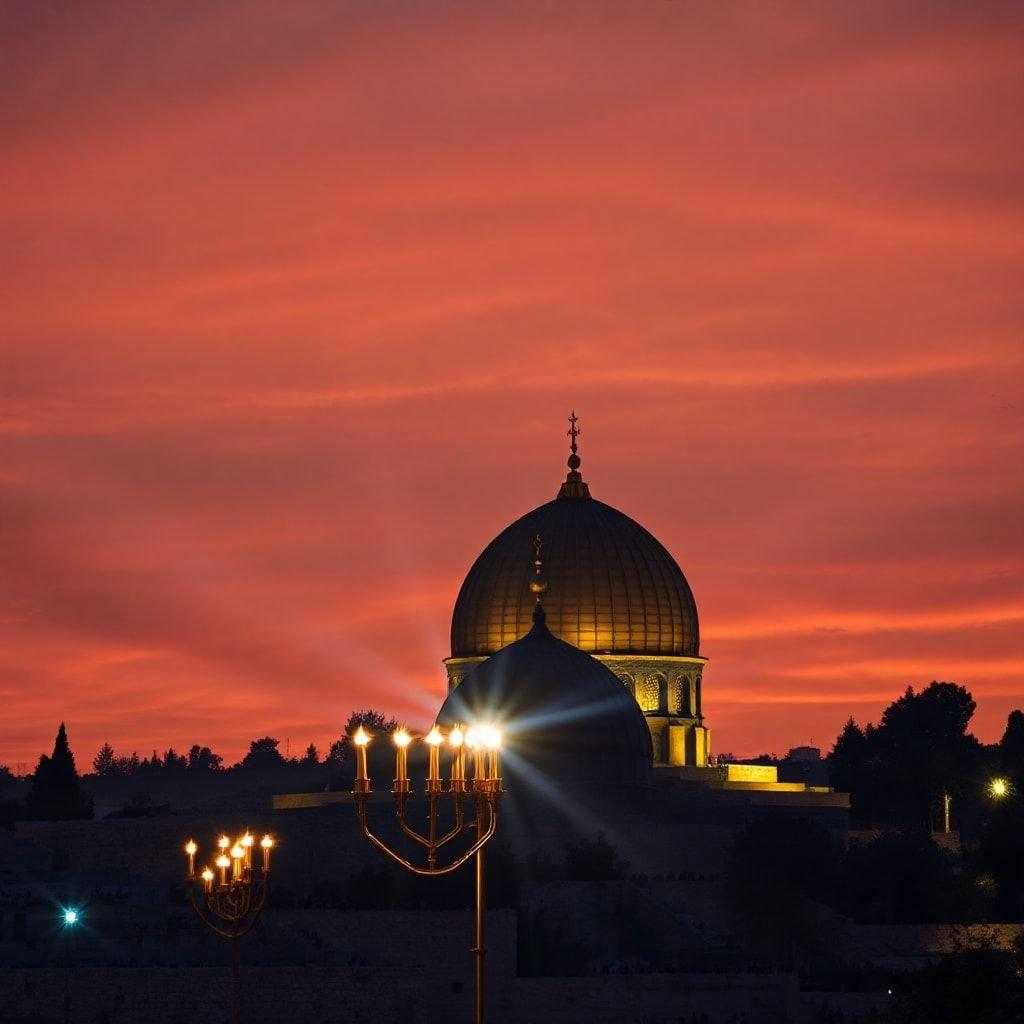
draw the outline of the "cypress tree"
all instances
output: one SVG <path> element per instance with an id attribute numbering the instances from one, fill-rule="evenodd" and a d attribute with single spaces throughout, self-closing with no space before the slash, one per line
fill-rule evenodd
<path id="1" fill-rule="evenodd" d="M 31 818 L 47 820 L 68 820 L 93 817 L 93 800 L 82 790 L 73 755 L 69 746 L 65 726 L 62 721 L 58 730 L 52 756 L 41 755 L 26 801 L 26 809 Z"/>

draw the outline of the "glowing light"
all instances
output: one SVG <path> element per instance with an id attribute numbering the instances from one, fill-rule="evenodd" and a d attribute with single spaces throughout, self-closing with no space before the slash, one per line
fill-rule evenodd
<path id="1" fill-rule="evenodd" d="M 271 854 L 271 850 L 274 845 L 274 840 L 269 834 L 265 834 L 260 841 L 260 845 L 262 850 L 263 866 L 263 871 L 268 872 L 270 868 Z M 365 747 L 361 747 L 361 751 L 365 753 Z"/>
<path id="2" fill-rule="evenodd" d="M 495 750 L 501 747 L 502 737 L 500 730 L 493 726 L 485 726 L 480 729 L 480 741 L 488 750 Z"/>
<path id="3" fill-rule="evenodd" d="M 231 842 L 228 836 L 223 835 L 218 839 L 217 844 L 218 848 L 222 850 L 226 850 L 231 846 Z"/>
<path id="4" fill-rule="evenodd" d="M 444 739 L 443 735 L 438 727 L 435 725 L 425 738 L 425 741 L 432 746 L 437 746 L 443 743 Z"/>
<path id="5" fill-rule="evenodd" d="M 448 738 L 449 743 L 452 747 L 457 748 L 463 744 L 464 738 L 462 730 L 456 726 L 451 731 Z"/>
<path id="6" fill-rule="evenodd" d="M 478 748 L 481 744 L 478 732 L 476 728 L 470 728 L 465 735 L 465 741 L 467 746 L 474 750 Z"/>
<path id="7" fill-rule="evenodd" d="M 216 859 L 215 863 L 220 873 L 219 881 L 221 885 L 227 885 L 227 870 L 232 862 L 227 854 L 222 852 L 220 856 Z"/>
<path id="8" fill-rule="evenodd" d="M 245 853 L 244 849 L 241 845 L 235 844 L 231 850 L 231 857 L 237 860 L 243 858 Z"/>
<path id="9" fill-rule="evenodd" d="M 250 833 L 246 833 L 240 841 L 241 846 L 246 848 L 251 847 L 254 843 L 254 837 Z"/>
<path id="10" fill-rule="evenodd" d="M 1010 789 L 1009 783 L 1004 778 L 994 778 L 989 785 L 989 791 L 990 795 L 996 798 L 1001 798 L 1007 795 Z"/>
<path id="11" fill-rule="evenodd" d="M 73 908 L 69 908 L 63 911 L 63 921 L 66 926 L 74 926 L 80 921 L 80 915 L 79 911 Z"/>
<path id="12" fill-rule="evenodd" d="M 396 731 L 393 735 L 393 740 L 396 746 L 400 748 L 405 748 L 411 743 L 411 736 L 408 731 L 403 728 Z"/>
<path id="13" fill-rule="evenodd" d="M 208 883 L 212 882 L 214 877 L 214 873 L 211 869 L 207 867 L 202 871 L 201 876 L 204 882 Z"/>
<path id="14" fill-rule="evenodd" d="M 353 737 L 353 742 L 359 747 L 365 747 L 373 737 L 360 725 Z"/>
<path id="15" fill-rule="evenodd" d="M 188 856 L 192 857 L 198 852 L 198 845 L 194 840 L 190 839 L 185 845 L 184 850 Z"/>

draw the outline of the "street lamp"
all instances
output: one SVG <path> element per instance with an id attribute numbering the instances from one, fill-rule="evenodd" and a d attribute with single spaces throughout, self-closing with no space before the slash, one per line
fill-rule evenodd
<path id="1" fill-rule="evenodd" d="M 75 908 L 67 908 L 63 910 L 62 916 L 62 920 L 65 927 L 73 927 L 79 923 L 81 915 L 79 910 Z"/>
<path id="2" fill-rule="evenodd" d="M 248 831 L 234 842 L 227 835 L 221 835 L 216 844 L 218 855 L 214 861 L 215 868 L 207 866 L 197 876 L 195 861 L 200 846 L 192 838 L 183 847 L 188 860 L 187 882 L 190 900 L 198 917 L 216 935 L 232 942 L 233 1006 L 232 1021 L 240 1024 L 242 1017 L 242 998 L 238 948 L 240 940 L 253 929 L 266 902 L 269 880 L 271 851 L 275 843 L 271 835 L 264 835 L 260 842 L 262 857 L 260 870 L 253 869 L 252 854 L 255 838 Z"/>
<path id="3" fill-rule="evenodd" d="M 1011 789 L 1010 783 L 1004 778 L 998 777 L 991 780 L 988 787 L 989 795 L 996 799 L 1000 799 L 1008 795 Z"/>
<path id="4" fill-rule="evenodd" d="M 464 732 L 458 725 L 446 737 L 436 725 L 424 739 L 429 748 L 429 765 L 425 788 L 428 805 L 428 827 L 425 836 L 408 825 L 406 809 L 411 787 L 407 772 L 408 749 L 413 739 L 407 730 L 399 729 L 391 736 L 396 750 L 396 767 L 392 791 L 402 832 L 426 849 L 426 866 L 418 865 L 394 851 L 370 831 L 367 821 L 367 804 L 373 789 L 367 768 L 367 747 L 373 737 L 361 725 L 351 738 L 357 753 L 357 768 L 353 793 L 357 802 L 360 827 L 367 839 L 390 858 L 412 873 L 422 876 L 438 876 L 453 872 L 475 856 L 476 879 L 475 940 L 471 952 L 475 959 L 476 1005 L 476 1024 L 485 1024 L 484 983 L 485 880 L 484 869 L 484 847 L 496 832 L 498 803 L 502 792 L 500 766 L 501 732 L 491 724 Z M 438 865 L 438 850 L 457 836 L 470 831 L 476 834 L 469 848 L 443 865 Z M 455 816 L 453 829 L 438 837 L 439 800 L 445 791 L 452 796 Z M 449 777 L 446 788 L 440 772 L 440 749 L 446 740 L 450 751 Z M 467 822 L 464 811 L 464 801 L 472 800 L 475 816 Z M 467 780 L 467 747 L 472 758 L 473 777 Z"/>

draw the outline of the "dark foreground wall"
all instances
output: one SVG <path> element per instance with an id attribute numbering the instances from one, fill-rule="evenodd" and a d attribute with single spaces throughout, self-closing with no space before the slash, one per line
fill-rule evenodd
<path id="1" fill-rule="evenodd" d="M 804 1017 L 794 975 L 648 975 L 559 979 L 512 979 L 492 970 L 491 1024 L 679 1024 L 706 1013 L 708 1024 L 731 1024 L 742 1019 L 747 1024 L 798 1024 Z M 222 1024 L 230 1018 L 230 986 L 224 969 L 0 969 L 0 990 L 5 998 L 0 1020 L 52 1024 L 65 1021 L 116 1024 Z M 454 992 L 447 975 L 409 964 L 385 974 L 375 970 L 325 967 L 243 969 L 247 1024 L 461 1024 L 472 1019 L 472 986 Z"/>

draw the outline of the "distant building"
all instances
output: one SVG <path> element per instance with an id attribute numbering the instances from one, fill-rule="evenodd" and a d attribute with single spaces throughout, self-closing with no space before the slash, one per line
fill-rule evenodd
<path id="1" fill-rule="evenodd" d="M 822 773 L 779 775 L 776 761 L 735 765 L 713 757 L 703 701 L 705 658 L 700 652 L 698 612 L 694 595 L 675 559 L 655 537 L 627 515 L 593 497 L 580 472 L 576 419 L 572 416 L 567 476 L 555 498 L 517 519 L 486 546 L 470 568 L 456 600 L 451 625 L 451 655 L 445 660 L 450 695 L 438 719 L 441 724 L 483 717 L 500 719 L 513 749 L 530 735 L 530 760 L 546 759 L 551 776 L 580 775 L 582 760 L 573 750 L 601 749 L 592 762 L 600 781 L 638 779 L 637 763 L 645 764 L 649 781 L 728 789 L 793 791 L 810 783 L 817 791 L 826 787 Z M 537 723 L 559 723 L 549 736 L 550 757 L 538 746 Z M 820 750 L 808 747 L 791 751 L 795 762 L 820 762 Z"/>
<path id="2" fill-rule="evenodd" d="M 708 660 L 700 654 L 697 606 L 691 588 L 673 557 L 653 535 L 625 514 L 593 497 L 580 472 L 575 416 L 571 419 L 569 471 L 555 498 L 521 517 L 500 533 L 477 558 L 466 577 L 454 607 L 451 632 L 451 656 L 445 661 L 450 691 L 454 691 L 474 668 L 506 646 L 525 637 L 533 626 L 534 598 L 529 587 L 534 570 L 530 557 L 537 536 L 543 543 L 543 573 L 549 586 L 544 598 L 547 630 L 554 636 L 593 657 L 617 677 L 641 710 L 650 733 L 654 766 L 707 766 L 711 742 L 702 707 L 703 670 Z"/>

